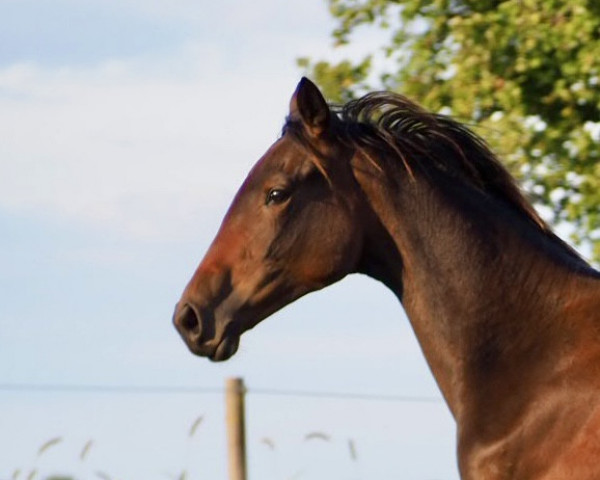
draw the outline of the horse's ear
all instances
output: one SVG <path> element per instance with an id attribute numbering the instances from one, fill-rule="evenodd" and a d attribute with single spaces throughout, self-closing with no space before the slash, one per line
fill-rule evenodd
<path id="1" fill-rule="evenodd" d="M 301 120 L 309 133 L 315 136 L 319 136 L 328 128 L 330 120 L 330 111 L 326 101 L 316 85 L 304 76 L 300 81 L 292 97 L 290 104 L 290 118 Z"/>

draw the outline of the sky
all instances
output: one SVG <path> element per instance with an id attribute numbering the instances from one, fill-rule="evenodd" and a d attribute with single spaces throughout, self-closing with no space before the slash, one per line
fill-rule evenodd
<path id="1" fill-rule="evenodd" d="M 140 480 L 176 478 L 185 470 L 189 479 L 227 478 L 222 387 L 227 377 L 242 376 L 246 384 L 249 479 L 457 479 L 454 423 L 429 372 L 401 306 L 391 292 L 369 278 L 354 276 L 293 303 L 244 335 L 237 355 L 218 365 L 190 354 L 170 323 L 174 305 L 212 239 L 231 199 L 253 164 L 279 135 L 291 96 L 302 73 L 294 62 L 297 57 L 358 58 L 378 43 L 375 34 L 364 33 L 357 45 L 334 51 L 329 34 L 333 26 L 324 0 L 221 0 L 215 3 L 204 0 L 0 0 L 0 399 L 0 479 L 46 478 L 59 473 L 85 478 Z M 331 392 L 404 397 L 400 400 L 280 395 L 287 392 Z M 105 390 L 132 386 L 176 389 L 168 393 Z M 192 436 L 189 429 L 200 416 L 202 420 Z M 176 391 L 181 387 L 197 388 L 195 393 Z M 40 388 L 63 385 L 72 389 Z"/>

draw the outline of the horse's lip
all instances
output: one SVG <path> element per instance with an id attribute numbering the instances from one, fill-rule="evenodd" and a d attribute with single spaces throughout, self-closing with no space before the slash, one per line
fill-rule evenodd
<path id="1" fill-rule="evenodd" d="M 218 362 L 224 361 L 230 358 L 237 352 L 239 345 L 240 339 L 240 335 L 230 334 L 224 336 L 217 345 L 213 352 L 207 356 L 211 361 Z"/>

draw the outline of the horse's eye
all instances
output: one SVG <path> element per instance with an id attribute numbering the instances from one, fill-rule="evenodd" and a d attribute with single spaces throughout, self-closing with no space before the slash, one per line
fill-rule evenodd
<path id="1" fill-rule="evenodd" d="M 289 191 L 285 190 L 281 188 L 273 188 L 268 192 L 266 200 L 266 205 L 276 204 L 280 204 L 284 202 L 288 199 L 290 195 Z"/>

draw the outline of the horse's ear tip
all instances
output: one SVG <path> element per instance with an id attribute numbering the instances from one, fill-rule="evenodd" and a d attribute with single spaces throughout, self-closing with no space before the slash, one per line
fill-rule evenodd
<path id="1" fill-rule="evenodd" d="M 318 135 L 325 130 L 329 121 L 329 112 L 326 102 L 319 89 L 311 80 L 303 76 L 298 84 L 290 103 L 290 116 L 298 118 L 302 121 L 312 134 Z"/>
<path id="2" fill-rule="evenodd" d="M 306 76 L 302 76 L 296 87 L 296 91 L 298 91 L 306 87 L 308 83 L 309 84 L 312 83 Z"/>
<path id="3" fill-rule="evenodd" d="M 298 89 L 304 88 L 307 87 L 318 88 L 314 82 L 306 76 L 302 76 L 298 84 Z"/>
<path id="4" fill-rule="evenodd" d="M 306 76 L 302 76 L 296 87 L 296 88 L 292 97 L 292 103 L 291 105 L 295 110 L 296 106 L 298 96 L 303 96 L 309 92 L 312 92 L 316 88 L 317 88 L 315 84 Z"/>

